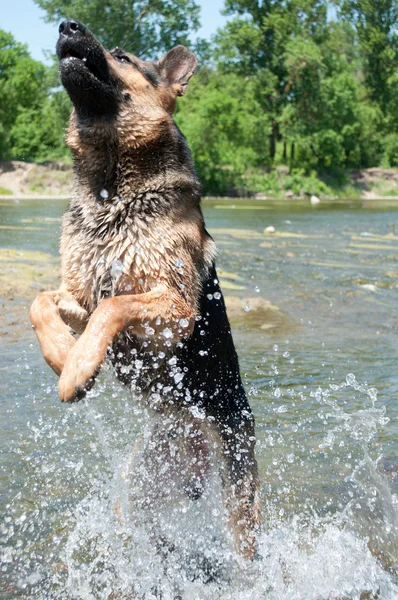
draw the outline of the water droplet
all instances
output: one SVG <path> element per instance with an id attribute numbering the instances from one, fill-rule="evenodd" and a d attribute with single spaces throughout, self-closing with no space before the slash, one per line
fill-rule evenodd
<path id="1" fill-rule="evenodd" d="M 122 275 L 123 269 L 123 263 L 119 260 L 114 260 L 111 265 L 110 273 L 113 280 L 119 280 Z"/>
<path id="2" fill-rule="evenodd" d="M 246 304 L 244 308 L 244 312 L 246 312 L 246 313 L 250 311 L 250 308 L 248 304 Z"/>
<path id="3" fill-rule="evenodd" d="M 184 263 L 182 260 L 178 259 L 177 259 L 174 261 L 174 265 L 177 267 L 181 267 L 185 264 Z"/>
<path id="4" fill-rule="evenodd" d="M 214 299 L 218 300 L 221 299 L 221 293 L 219 292 L 215 292 L 213 296 L 214 298 Z"/>
<path id="5" fill-rule="evenodd" d="M 118 282 L 122 276 L 123 272 L 123 265 L 120 260 L 116 260 L 111 263 L 110 273 L 112 281 L 112 293 L 114 294 L 116 293 L 116 289 Z"/>
<path id="6" fill-rule="evenodd" d="M 171 329 L 169 328 L 165 328 L 162 332 L 163 337 L 167 339 L 173 338 L 173 333 Z"/>
<path id="7" fill-rule="evenodd" d="M 187 328 L 189 325 L 189 320 L 184 318 L 182 318 L 181 320 L 180 318 L 179 325 L 183 328 Z"/>
<path id="8" fill-rule="evenodd" d="M 101 192 L 100 190 L 99 194 L 102 199 L 107 199 L 109 196 L 109 194 L 107 190 L 105 189 L 101 189 Z"/>
<path id="9" fill-rule="evenodd" d="M 353 386 L 356 384 L 356 379 L 354 374 L 350 373 L 346 375 L 346 381 L 348 385 Z"/>
<path id="10" fill-rule="evenodd" d="M 212 300 L 213 299 L 213 295 L 211 294 L 207 294 L 207 298 L 208 300 Z"/>
<path id="11" fill-rule="evenodd" d="M 201 409 L 195 405 L 193 405 L 188 409 L 192 415 L 196 418 L 200 419 L 204 419 L 206 416 L 205 410 Z M 202 397 L 204 397 L 204 393 L 202 392 L 200 392 L 199 396 Z"/>

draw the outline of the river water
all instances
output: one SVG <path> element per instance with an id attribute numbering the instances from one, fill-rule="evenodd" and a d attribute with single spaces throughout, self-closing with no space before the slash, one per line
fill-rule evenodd
<path id="1" fill-rule="evenodd" d="M 133 445 L 146 426 L 147 416 L 107 368 L 85 401 L 68 407 L 60 404 L 57 397 L 56 377 L 43 361 L 26 316 L 30 302 L 39 289 L 57 285 L 57 249 L 64 201 L 0 201 L 0 265 L 1 337 L 0 357 L 1 532 L 3 573 L 0 598 L 105 600 L 135 598 L 318 600 L 366 599 L 391 600 L 398 598 L 398 333 L 397 310 L 398 266 L 398 206 L 352 203 L 310 205 L 229 200 L 206 201 L 204 208 L 206 223 L 219 247 L 218 263 L 223 291 L 228 304 L 244 382 L 256 417 L 258 458 L 262 488 L 262 528 L 257 559 L 248 566 L 215 540 L 215 529 L 223 520 L 223 507 L 217 504 L 216 481 L 201 500 L 179 508 L 175 525 L 177 550 L 166 556 L 159 551 L 141 512 L 123 520 L 117 507 L 128 501 L 133 483 L 122 476 Z M 201 568 L 204 556 L 212 568 Z"/>

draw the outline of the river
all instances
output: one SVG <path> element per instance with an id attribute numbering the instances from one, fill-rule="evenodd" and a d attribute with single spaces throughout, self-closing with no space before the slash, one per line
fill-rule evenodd
<path id="1" fill-rule="evenodd" d="M 233 199 L 204 201 L 206 225 L 218 245 L 220 278 L 229 309 L 244 381 L 256 418 L 258 458 L 262 488 L 262 526 L 257 560 L 248 565 L 215 549 L 207 541 L 208 560 L 220 565 L 211 582 L 191 571 L 179 560 L 160 556 L 139 516 L 122 523 L 113 507 L 130 493 L 121 474 L 132 445 L 145 424 L 145 414 L 134 405 L 134 399 L 106 369 L 84 402 L 67 407 L 58 401 L 56 377 L 44 362 L 27 318 L 28 306 L 38 290 L 57 285 L 60 220 L 66 201 L 16 201 L 0 199 L 0 266 L 1 336 L 0 359 L 1 534 L 3 571 L 0 598 L 59 599 L 113 599 L 142 598 L 312 600 L 393 600 L 398 598 L 398 336 L 397 305 L 398 277 L 398 206 L 375 202 L 364 206 L 361 202 L 322 203 L 314 207 L 308 202 L 273 202 Z M 204 513 L 210 528 L 222 509 L 213 505 L 210 493 L 185 521 L 181 516 L 181 544 L 202 534 Z"/>

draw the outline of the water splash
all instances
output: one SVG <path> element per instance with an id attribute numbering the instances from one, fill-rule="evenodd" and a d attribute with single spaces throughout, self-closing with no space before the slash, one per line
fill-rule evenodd
<path id="1" fill-rule="evenodd" d="M 276 380 L 250 392 L 258 417 L 258 452 L 263 490 L 263 528 L 259 540 L 258 559 L 248 565 L 234 555 L 226 527 L 222 492 L 216 469 L 211 470 L 207 486 L 198 501 L 178 493 L 178 473 L 168 470 L 164 454 L 159 454 L 167 468 L 156 486 L 146 481 L 142 449 L 150 438 L 147 413 L 115 383 L 112 375 L 106 373 L 84 403 L 68 408 L 54 405 L 55 385 L 44 386 L 35 417 L 30 419 L 27 436 L 15 447 L 23 460 L 19 476 L 19 488 L 8 505 L 2 527 L 6 598 L 105 600 L 139 598 L 159 599 L 303 600 L 368 599 L 392 600 L 398 596 L 397 569 L 397 500 L 380 468 L 379 434 L 386 423 L 386 410 L 378 404 L 377 391 L 357 381 L 351 373 L 340 384 L 292 389 Z M 172 486 L 175 503 L 166 504 L 159 496 L 166 486 Z M 268 405 L 263 424 L 260 408 L 271 396 L 273 405 Z"/>

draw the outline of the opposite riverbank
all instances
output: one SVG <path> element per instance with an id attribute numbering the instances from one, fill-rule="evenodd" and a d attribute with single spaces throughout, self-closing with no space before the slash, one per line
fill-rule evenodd
<path id="1" fill-rule="evenodd" d="M 373 168 L 329 174 L 318 176 L 314 173 L 307 175 L 300 172 L 290 172 L 287 166 L 277 166 L 268 173 L 266 189 L 251 194 L 241 190 L 231 191 L 230 197 L 243 196 L 251 200 L 285 199 L 289 201 L 306 198 L 311 199 L 314 204 L 319 200 L 341 200 L 345 199 L 356 200 L 398 200 L 398 169 Z M 37 198 L 44 199 L 66 198 L 70 196 L 73 183 L 73 170 L 70 164 L 58 162 L 40 163 L 31 163 L 19 161 L 0 162 L 0 198 L 17 199 L 21 200 Z"/>

